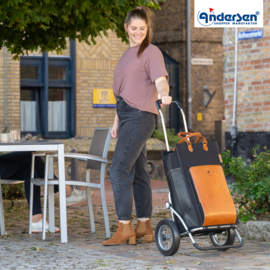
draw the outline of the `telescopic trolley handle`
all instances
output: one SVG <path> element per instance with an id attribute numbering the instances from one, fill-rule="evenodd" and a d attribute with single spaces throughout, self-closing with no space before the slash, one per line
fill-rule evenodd
<path id="1" fill-rule="evenodd" d="M 160 98 L 159 100 L 156 101 L 156 106 L 158 110 L 160 115 L 163 128 L 163 129 L 165 140 L 167 151 L 170 151 L 167 135 L 165 123 L 162 111 L 161 110 L 161 106 L 162 102 Z M 184 126 L 185 132 L 188 132 L 188 130 L 185 115 L 182 107 L 179 101 L 175 99 L 172 99 L 172 103 L 175 103 L 179 109 L 182 115 Z"/>

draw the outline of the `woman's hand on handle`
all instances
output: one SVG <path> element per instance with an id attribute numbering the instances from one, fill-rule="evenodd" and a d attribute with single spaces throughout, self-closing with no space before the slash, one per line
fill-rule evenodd
<path id="1" fill-rule="evenodd" d="M 161 106 L 164 105 L 170 105 L 172 101 L 172 97 L 167 95 L 165 96 L 164 94 L 162 97 L 161 95 L 161 99 L 162 103 Z"/>
<path id="2" fill-rule="evenodd" d="M 165 76 L 161 76 L 163 77 L 160 77 L 155 80 L 155 84 L 158 92 L 160 94 L 162 103 L 161 106 L 166 105 L 170 105 L 172 101 L 172 97 L 168 95 L 169 91 L 169 86 L 167 80 Z"/>
<path id="3" fill-rule="evenodd" d="M 118 137 L 118 133 L 119 119 L 117 115 L 117 113 L 116 113 L 113 126 L 112 125 L 111 134 L 112 138 L 116 138 Z"/>

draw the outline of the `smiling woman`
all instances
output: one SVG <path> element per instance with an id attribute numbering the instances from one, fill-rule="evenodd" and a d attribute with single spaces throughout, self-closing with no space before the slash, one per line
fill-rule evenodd
<path id="1" fill-rule="evenodd" d="M 136 244 L 136 239 L 143 237 L 148 242 L 153 242 L 153 232 L 150 219 L 152 210 L 152 193 L 151 189 L 150 178 L 147 172 L 146 142 L 153 133 L 155 125 L 155 114 L 157 114 L 157 109 L 154 102 L 158 99 L 158 92 L 161 96 L 162 104 L 169 105 L 172 99 L 168 94 L 169 90 L 169 86 L 166 77 L 168 76 L 161 51 L 155 46 L 150 43 L 152 35 L 152 28 L 150 15 L 150 11 L 144 7 L 138 7 L 128 13 L 125 21 L 124 26 L 130 45 L 129 49 L 124 52 L 114 71 L 114 78 L 113 91 L 117 100 L 115 120 L 111 132 L 112 138 L 118 138 L 110 169 L 110 178 L 112 185 L 116 210 L 119 222 L 118 229 L 115 235 L 110 239 L 103 242 L 103 245 L 117 245 L 122 244 L 127 241 L 131 244 Z M 130 223 L 133 203 L 133 195 L 138 219 L 135 231 Z"/>

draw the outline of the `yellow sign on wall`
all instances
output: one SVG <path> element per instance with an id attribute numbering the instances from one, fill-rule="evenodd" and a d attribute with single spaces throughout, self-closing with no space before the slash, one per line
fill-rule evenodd
<path id="1" fill-rule="evenodd" d="M 197 113 L 197 121 L 202 121 L 202 113 Z"/>
<path id="2" fill-rule="evenodd" d="M 96 108 L 115 108 L 116 101 L 113 93 L 113 89 L 94 89 L 93 92 L 93 107 Z"/>

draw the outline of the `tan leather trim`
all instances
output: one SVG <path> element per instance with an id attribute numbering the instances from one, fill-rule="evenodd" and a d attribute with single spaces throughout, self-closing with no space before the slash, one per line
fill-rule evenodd
<path id="1" fill-rule="evenodd" d="M 223 169 L 221 165 L 207 165 L 201 166 L 191 167 L 189 170 L 197 192 L 199 200 L 203 209 L 205 217 L 204 221 L 203 226 L 219 225 L 226 224 L 235 224 L 237 216 L 234 204 L 229 191 L 224 174 Z"/>
<path id="2" fill-rule="evenodd" d="M 207 144 L 203 144 L 203 147 L 205 151 L 208 151 L 208 147 Z"/>
<path id="3" fill-rule="evenodd" d="M 223 160 L 221 154 L 218 155 L 220 162 L 221 163 L 223 163 Z"/>

